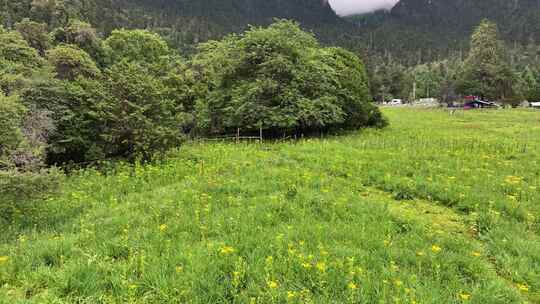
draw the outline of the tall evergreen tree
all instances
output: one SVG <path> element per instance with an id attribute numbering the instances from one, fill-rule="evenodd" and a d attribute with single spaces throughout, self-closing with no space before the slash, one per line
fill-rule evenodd
<path id="1" fill-rule="evenodd" d="M 462 94 L 471 95 L 475 95 L 494 100 L 504 100 L 512 96 L 513 73 L 506 57 L 504 44 L 499 38 L 498 28 L 496 24 L 485 19 L 476 29 L 471 38 L 471 48 L 467 59 L 465 60 L 461 78 L 458 84 L 458 89 Z"/>

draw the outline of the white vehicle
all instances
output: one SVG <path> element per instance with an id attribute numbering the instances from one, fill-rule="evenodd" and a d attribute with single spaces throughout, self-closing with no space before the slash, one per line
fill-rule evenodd
<path id="1" fill-rule="evenodd" d="M 531 107 L 540 109 L 540 102 L 531 102 L 530 105 Z"/>
<path id="2" fill-rule="evenodd" d="M 404 102 L 400 99 L 394 99 L 392 100 L 387 104 L 392 105 L 402 105 L 403 103 Z"/>

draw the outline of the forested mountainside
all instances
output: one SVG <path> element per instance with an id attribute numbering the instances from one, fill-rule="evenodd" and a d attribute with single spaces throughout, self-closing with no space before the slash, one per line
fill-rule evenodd
<path id="1" fill-rule="evenodd" d="M 116 28 L 149 28 L 159 33 L 177 47 L 185 49 L 203 41 L 221 37 L 226 34 L 243 31 L 250 25 L 267 25 L 275 18 L 293 19 L 301 23 L 304 28 L 314 31 L 321 41 L 348 47 L 355 50 L 366 49 L 373 54 L 396 54 L 406 64 L 437 60 L 468 48 L 468 40 L 473 29 L 482 19 L 487 18 L 497 23 L 505 39 L 510 43 L 528 44 L 540 39 L 540 0 L 483 0 L 479 1 L 461 0 L 401 0 L 391 11 L 380 11 L 366 15 L 349 17 L 345 20 L 336 15 L 326 0 L 108 0 L 22 0 L 18 1 L 0 0 L 0 23 L 9 28 L 16 22 L 26 17 L 45 22 L 54 27 L 66 22 L 69 17 L 89 21 L 103 33 L 107 33 Z"/>
<path id="2" fill-rule="evenodd" d="M 400 54 L 401 59 L 405 55 L 410 61 L 417 62 L 428 61 L 443 58 L 454 52 L 468 48 L 468 41 L 471 33 L 481 20 L 486 18 L 497 23 L 504 39 L 510 44 L 530 44 L 540 40 L 540 1 L 534 0 L 483 0 L 479 1 L 461 0 L 401 0 L 391 11 L 380 11 L 365 15 L 348 17 L 360 28 L 364 41 L 372 52 L 378 53 L 385 52 Z"/>
<path id="3" fill-rule="evenodd" d="M 304 27 L 317 33 L 320 39 L 327 42 L 335 42 L 344 35 L 352 32 L 353 26 L 336 15 L 326 0 L 206 0 L 202 1 L 182 0 L 69 0 L 25 0 L 17 1 L 3 0 L 3 12 L 1 16 L 1 23 L 8 27 L 25 17 L 45 22 L 52 26 L 62 23 L 69 16 L 89 21 L 101 31 L 107 33 L 116 28 L 150 28 L 158 32 L 176 46 L 185 47 L 210 39 L 217 38 L 229 33 L 245 30 L 250 25 L 267 25 L 277 18 L 293 19 L 300 22 Z"/>

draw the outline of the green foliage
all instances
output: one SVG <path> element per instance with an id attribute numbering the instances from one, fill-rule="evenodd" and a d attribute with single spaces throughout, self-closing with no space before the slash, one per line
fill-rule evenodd
<path id="1" fill-rule="evenodd" d="M 24 39 L 22 35 L 18 32 L 14 31 L 8 31 L 0 27 L 0 58 L 3 60 L 15 63 L 22 65 L 27 68 L 33 68 L 41 66 L 44 63 L 38 54 L 37 50 L 32 48 Z"/>
<path id="2" fill-rule="evenodd" d="M 94 78 L 100 76 L 100 71 L 91 57 L 86 52 L 74 45 L 60 45 L 46 52 L 46 56 L 50 65 L 54 67 L 56 73 L 56 77 L 60 79 L 74 80 L 75 78 L 80 77 Z"/>
<path id="3" fill-rule="evenodd" d="M 14 155 L 25 143 L 24 135 L 22 131 L 24 117 L 26 113 L 26 108 L 20 103 L 20 99 L 16 96 L 6 97 L 0 90 L 0 170 L 4 170 L 15 166 Z"/>
<path id="4" fill-rule="evenodd" d="M 497 27 L 494 23 L 484 20 L 478 27 L 471 37 L 471 50 L 464 64 L 462 75 L 459 81 L 458 88 L 460 92 L 466 95 L 475 95 L 487 98 L 493 100 L 501 100 L 512 96 L 513 73 L 506 59 L 504 44 L 499 40 Z"/>
<path id="5" fill-rule="evenodd" d="M 369 103 L 371 100 L 368 77 L 362 61 L 354 54 L 342 48 L 330 48 L 322 51 L 322 61 L 330 66 L 335 71 L 338 89 L 335 93 L 338 97 L 338 101 L 346 116 L 343 127 L 354 129 L 366 126 L 371 126 L 382 127 L 386 125 L 386 121 L 382 116 L 379 110 L 374 107 Z"/>
<path id="6" fill-rule="evenodd" d="M 5 222 L 10 223 L 17 219 L 26 218 L 36 216 L 34 211 L 36 204 L 41 203 L 38 201 L 57 193 L 63 178 L 62 173 L 56 169 L 45 169 L 34 171 L 30 171 L 15 169 L 0 170 L 0 223 Z"/>
<path id="7" fill-rule="evenodd" d="M 99 38 L 95 28 L 94 28 L 88 23 L 80 21 L 75 19 L 70 21 L 65 27 L 60 27 L 55 29 L 52 34 L 56 43 L 76 45 L 90 55 L 96 60 L 104 60 L 104 57 L 101 39 Z"/>
<path id="8" fill-rule="evenodd" d="M 51 45 L 51 38 L 48 32 L 47 24 L 33 21 L 25 17 L 21 22 L 15 24 L 16 30 L 21 33 L 21 34 L 31 47 L 37 50 L 43 56 L 45 52 Z"/>
<path id="9" fill-rule="evenodd" d="M 182 108 L 181 100 L 168 99 L 167 88 L 161 79 L 155 77 L 148 68 L 134 62 L 121 61 L 108 69 L 106 82 L 113 98 L 111 102 L 102 105 L 103 123 L 106 127 L 100 135 L 105 143 L 107 155 L 122 156 L 128 158 L 139 157 L 148 160 L 154 153 L 163 152 L 179 145 L 183 138 L 182 129 L 187 119 Z"/>
<path id="10" fill-rule="evenodd" d="M 200 99 L 198 105 L 198 127 L 210 133 L 222 133 L 240 129 L 254 131 L 260 128 L 272 132 L 280 132 L 322 130 L 337 127 L 357 127 L 367 125 L 377 110 L 370 105 L 364 68 L 359 59 L 345 50 L 321 48 L 313 36 L 301 30 L 296 23 L 288 21 L 280 21 L 266 28 L 253 28 L 240 36 L 230 36 L 221 41 L 214 41 L 202 45 L 199 53 L 194 60 L 195 70 L 202 70 L 201 75 L 207 90 Z"/>
<path id="11" fill-rule="evenodd" d="M 72 162 L 78 163 L 104 158 L 103 144 L 99 137 L 105 126 L 99 107 L 100 103 L 112 102 L 112 98 L 108 94 L 108 90 L 98 81 L 85 78 L 78 78 L 72 81 L 53 80 L 40 83 L 25 91 L 24 98 L 25 102 L 43 110 L 50 112 L 56 128 L 48 140 L 47 159 L 48 164 L 60 164 Z"/>
<path id="12" fill-rule="evenodd" d="M 158 35 L 145 30 L 114 30 L 111 34 L 104 42 L 104 47 L 106 54 L 108 63 L 113 64 L 123 60 L 139 62 L 155 63 L 159 61 L 161 57 L 171 54 L 170 51 L 165 41 Z"/>
<path id="13" fill-rule="evenodd" d="M 29 46 L 20 33 L 16 31 L 7 31 L 0 28 L 0 90 L 9 95 L 13 94 L 30 85 L 31 79 L 40 74 L 46 73 L 45 59 L 41 58 L 36 50 Z"/>
<path id="14" fill-rule="evenodd" d="M 532 101 L 536 101 L 540 100 L 540 71 L 536 71 L 528 66 L 521 72 L 516 75 L 516 81 L 514 84 L 514 90 L 516 94 L 525 100 Z"/>
<path id="15" fill-rule="evenodd" d="M 49 126 L 40 123 L 39 117 L 23 106 L 18 96 L 12 96 L 6 97 L 0 90 L 0 221 L 12 219 L 14 215 L 29 215 L 23 210 L 29 200 L 41 198 L 57 189 L 60 176 L 59 172 L 53 169 L 45 170 L 41 168 L 44 149 L 43 137 Z"/>

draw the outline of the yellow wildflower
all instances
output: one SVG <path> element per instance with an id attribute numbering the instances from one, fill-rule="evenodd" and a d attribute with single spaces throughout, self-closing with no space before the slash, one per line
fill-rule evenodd
<path id="1" fill-rule="evenodd" d="M 175 269 L 177 273 L 181 273 L 183 271 L 183 267 L 181 266 L 177 266 Z"/>
<path id="2" fill-rule="evenodd" d="M 303 265 L 302 266 L 307 269 L 311 268 L 313 266 L 309 263 L 305 262 L 301 264 Z"/>
<path id="3" fill-rule="evenodd" d="M 348 284 L 348 288 L 352 290 L 354 290 L 358 289 L 358 285 L 353 282 L 351 282 Z"/>
<path id="4" fill-rule="evenodd" d="M 523 292 L 527 292 L 529 291 L 529 287 L 525 284 L 518 284 L 520 283 L 516 284 L 517 288 L 521 291 Z"/>
<path id="5" fill-rule="evenodd" d="M 465 301 L 470 299 L 471 295 L 467 293 L 462 292 L 459 294 L 459 298 L 464 301 Z"/>
<path id="6" fill-rule="evenodd" d="M 321 272 L 324 272 L 326 269 L 326 264 L 323 262 L 319 262 L 316 264 L 316 268 Z"/>
<path id="7" fill-rule="evenodd" d="M 235 249 L 233 247 L 227 246 L 225 246 L 221 248 L 220 251 L 221 254 L 226 255 L 231 254 L 235 252 Z"/>
<path id="8" fill-rule="evenodd" d="M 437 245 L 433 245 L 431 248 L 432 252 L 437 253 L 438 253 L 443 249 Z"/>
<path id="9" fill-rule="evenodd" d="M 2 264 L 8 261 L 9 259 L 9 257 L 7 256 L 0 256 L 0 264 Z"/>
<path id="10" fill-rule="evenodd" d="M 420 252 L 417 252 L 417 256 L 423 256 L 426 254 L 422 251 L 418 251 Z"/>
<path id="11" fill-rule="evenodd" d="M 481 253 L 479 252 L 474 251 L 470 254 L 475 257 L 480 257 L 481 255 Z"/>
<path id="12" fill-rule="evenodd" d="M 159 230 L 162 232 L 165 232 L 163 231 L 167 230 L 168 226 L 166 224 L 162 224 L 159 226 Z"/>
<path id="13" fill-rule="evenodd" d="M 287 293 L 287 297 L 290 301 L 291 300 L 296 296 L 296 293 L 292 291 L 288 291 Z"/>
<path id="14" fill-rule="evenodd" d="M 522 178 L 517 176 L 507 176 L 505 179 L 506 184 L 515 185 L 519 184 L 522 180 Z"/>
<path id="15" fill-rule="evenodd" d="M 269 288 L 274 289 L 279 287 L 279 283 L 276 281 L 268 281 L 267 284 Z"/>

